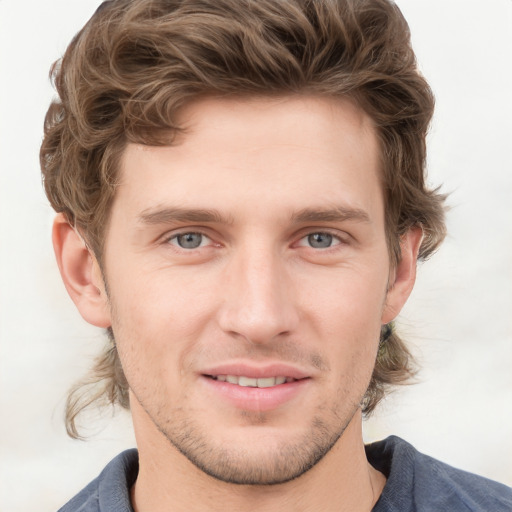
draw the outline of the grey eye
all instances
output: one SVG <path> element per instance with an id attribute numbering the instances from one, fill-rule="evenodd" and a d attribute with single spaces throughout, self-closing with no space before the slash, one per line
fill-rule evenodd
<path id="1" fill-rule="evenodd" d="M 308 235 L 307 239 L 309 245 L 313 248 L 319 248 L 319 249 L 331 247 L 333 243 L 333 236 L 328 233 L 315 233 Z"/>
<path id="2" fill-rule="evenodd" d="M 171 243 L 175 241 L 178 246 L 185 249 L 194 249 L 199 247 L 204 244 L 206 237 L 200 233 L 185 233 L 177 235 L 171 239 Z"/>

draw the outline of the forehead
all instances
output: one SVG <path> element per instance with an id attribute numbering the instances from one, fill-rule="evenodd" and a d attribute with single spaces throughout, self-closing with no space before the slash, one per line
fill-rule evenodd
<path id="1" fill-rule="evenodd" d="M 122 157 L 119 186 L 115 202 L 138 212 L 169 203 L 173 206 L 220 209 L 232 208 L 234 214 L 249 204 L 275 212 L 277 208 L 293 210 L 333 203 L 372 210 L 381 206 L 378 145 L 372 120 L 351 101 L 344 99 L 298 96 L 275 98 L 202 99 L 182 108 L 178 121 L 183 130 L 169 147 L 152 147 L 130 144 Z"/>

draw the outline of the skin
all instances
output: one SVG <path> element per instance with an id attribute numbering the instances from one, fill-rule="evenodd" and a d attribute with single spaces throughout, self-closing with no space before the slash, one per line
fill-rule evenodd
<path id="1" fill-rule="evenodd" d="M 128 146 L 123 156 L 120 179 L 106 235 L 102 272 L 80 237 L 59 215 L 54 226 L 54 244 L 64 283 L 84 318 L 94 325 L 113 328 L 123 368 L 129 382 L 132 414 L 140 459 L 140 474 L 131 493 L 136 512 L 168 510 L 325 510 L 370 510 L 381 492 L 386 479 L 367 463 L 362 439 L 360 406 L 373 370 L 381 326 L 395 318 L 412 290 L 421 231 L 413 228 L 401 239 L 402 259 L 396 269 L 390 266 L 384 227 L 384 203 L 379 177 L 379 149 L 371 120 L 348 100 L 298 96 L 269 99 L 204 99 L 186 106 L 180 115 L 186 130 L 172 147 Z M 243 403 L 230 401 L 206 375 L 225 364 L 246 373 L 282 364 L 301 374 L 299 389 L 277 405 L 253 397 Z M 199 243 L 197 248 L 181 247 L 191 232 L 188 242 Z"/>

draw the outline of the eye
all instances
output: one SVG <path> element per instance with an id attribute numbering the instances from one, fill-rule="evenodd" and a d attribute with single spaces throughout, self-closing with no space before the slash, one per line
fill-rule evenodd
<path id="1" fill-rule="evenodd" d="M 168 240 L 170 244 L 177 246 L 183 249 L 194 249 L 208 245 L 211 241 L 207 236 L 201 233 L 193 232 L 188 232 L 186 233 L 182 233 L 175 235 Z"/>
<path id="2" fill-rule="evenodd" d="M 340 244 L 341 240 L 336 236 L 332 234 L 325 232 L 315 232 L 317 233 L 312 233 L 302 238 L 299 242 L 298 246 L 308 246 L 315 249 L 326 249 Z"/>

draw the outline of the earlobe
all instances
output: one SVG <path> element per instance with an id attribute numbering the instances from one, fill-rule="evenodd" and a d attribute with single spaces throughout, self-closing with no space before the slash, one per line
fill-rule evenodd
<path id="1" fill-rule="evenodd" d="M 408 231 L 400 240 L 401 256 L 400 262 L 394 270 L 388 286 L 388 290 L 382 316 L 382 324 L 386 324 L 394 320 L 401 310 L 408 298 L 414 286 L 416 277 L 416 270 L 418 254 L 423 235 L 421 227 L 415 226 Z"/>
<path id="2" fill-rule="evenodd" d="M 109 305 L 99 265 L 95 257 L 87 247 L 83 239 L 67 221 L 63 214 L 58 214 L 54 221 L 52 235 L 52 239 L 57 262 L 64 285 L 83 318 L 89 323 L 96 326 L 105 328 L 111 325 Z"/>

